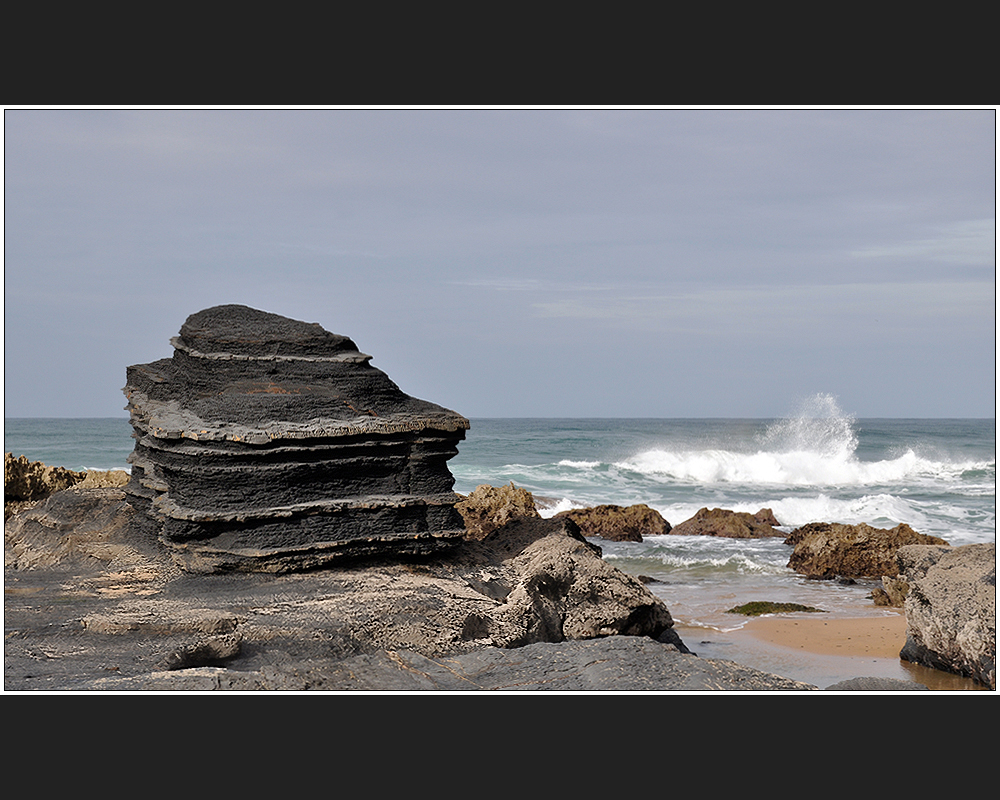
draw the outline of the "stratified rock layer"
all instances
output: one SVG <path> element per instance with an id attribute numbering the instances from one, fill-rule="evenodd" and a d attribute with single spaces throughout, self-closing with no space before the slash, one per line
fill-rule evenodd
<path id="1" fill-rule="evenodd" d="M 182 568 L 197 572 L 240 570 L 279 572 L 313 567 L 344 557 L 392 553 L 428 553 L 452 546 L 464 535 L 464 524 L 454 505 L 461 498 L 452 491 L 454 480 L 447 466 L 470 422 L 455 412 L 405 394 L 348 339 L 320 327 L 239 305 L 213 307 L 190 316 L 173 339 L 173 357 L 128 368 L 125 389 L 136 445 L 129 459 L 133 474 L 126 491 L 132 504 L 146 513 L 162 542 L 171 548 Z"/>

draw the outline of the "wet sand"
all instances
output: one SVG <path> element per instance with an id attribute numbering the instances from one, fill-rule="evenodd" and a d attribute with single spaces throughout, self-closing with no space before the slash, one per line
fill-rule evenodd
<path id="1" fill-rule="evenodd" d="M 890 616 L 852 619 L 833 618 L 829 619 L 770 616 L 752 619 L 744 628 L 745 632 L 771 644 L 807 651 L 818 655 L 899 659 L 898 655 L 906 640 L 906 618 L 901 612 Z"/>
<path id="2" fill-rule="evenodd" d="M 989 690 L 968 679 L 901 660 L 898 655 L 906 641 L 906 618 L 900 611 L 881 616 L 823 618 L 819 615 L 791 615 L 769 616 L 750 619 L 742 629 L 723 632 L 699 628 L 676 626 L 682 639 L 699 656 L 731 660 L 757 669 L 810 683 L 822 689 L 848 679 L 858 677 L 884 677 L 918 683 L 933 691 L 970 691 Z"/>

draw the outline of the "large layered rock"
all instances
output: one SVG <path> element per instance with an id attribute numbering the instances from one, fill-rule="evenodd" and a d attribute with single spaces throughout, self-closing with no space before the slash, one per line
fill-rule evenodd
<path id="1" fill-rule="evenodd" d="M 702 535 L 735 538 L 761 538 L 785 536 L 783 532 L 775 528 L 778 523 L 770 509 L 761 509 L 755 514 L 716 508 L 714 509 L 702 508 L 691 518 L 674 526 L 669 532 L 673 535 Z"/>
<path id="2" fill-rule="evenodd" d="M 133 475 L 126 489 L 131 503 L 147 515 L 152 528 L 186 570 L 200 572 L 239 570 L 279 572 L 312 567 L 347 557 L 397 553 L 424 554 L 452 547 L 465 533 L 448 464 L 470 424 L 462 415 L 403 393 L 349 338 L 328 332 L 318 324 L 301 322 L 240 305 L 213 307 L 190 316 L 173 339 L 173 357 L 128 368 L 125 388 L 136 444 L 130 459 Z"/>
<path id="3" fill-rule="evenodd" d="M 792 531 L 784 542 L 794 548 L 787 566 L 809 577 L 822 579 L 837 578 L 867 578 L 878 579 L 884 576 L 893 577 L 898 574 L 897 551 L 905 545 L 948 545 L 943 539 L 919 533 L 902 523 L 891 529 L 878 529 L 866 524 L 850 525 L 838 523 L 810 523 Z"/>
<path id="4" fill-rule="evenodd" d="M 939 546 L 902 546 L 897 553 L 900 575 L 908 585 L 904 606 L 907 622 L 907 640 L 899 656 L 908 661 L 969 677 L 996 690 L 996 552 L 995 543 L 966 545 L 954 548 Z"/>
<path id="5" fill-rule="evenodd" d="M 572 520 L 578 525 L 585 536 L 602 538 L 612 541 L 625 541 L 642 542 L 644 537 L 668 534 L 671 530 L 671 526 L 660 513 L 644 504 L 638 504 L 626 507 L 608 504 L 593 507 L 569 510 L 557 513 L 554 518 L 567 518 Z"/>

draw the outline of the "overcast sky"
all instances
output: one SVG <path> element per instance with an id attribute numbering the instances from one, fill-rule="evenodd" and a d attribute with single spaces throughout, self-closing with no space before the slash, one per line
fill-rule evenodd
<path id="1" fill-rule="evenodd" d="M 125 367 L 170 356 L 170 341 L 189 314 L 217 304 L 238 303 L 311 322 L 352 338 L 406 392 L 470 416 L 781 417 L 816 392 L 834 395 L 845 412 L 860 417 L 994 417 L 996 402 L 996 109 L 867 110 L 322 110 L 6 109 L 4 113 L 4 416 L 124 416 Z"/>

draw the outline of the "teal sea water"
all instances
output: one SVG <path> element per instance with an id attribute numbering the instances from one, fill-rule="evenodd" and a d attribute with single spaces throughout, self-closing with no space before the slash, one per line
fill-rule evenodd
<path id="1" fill-rule="evenodd" d="M 455 477 L 455 491 L 466 494 L 481 484 L 522 486 L 535 494 L 544 517 L 563 509 L 609 503 L 623 505 L 646 503 L 676 526 L 703 507 L 755 512 L 769 507 L 786 530 L 811 522 L 867 523 L 884 529 L 902 523 L 956 545 L 996 541 L 995 419 L 857 419 L 839 408 L 834 398 L 820 394 L 783 419 L 471 419 L 471 428 L 449 465 Z M 791 550 L 781 539 L 730 540 L 713 537 L 662 536 L 637 543 L 615 543 L 599 540 L 605 559 L 629 573 L 651 577 L 650 589 L 663 598 L 679 626 L 727 632 L 745 625 L 745 619 L 727 612 L 730 607 L 753 600 L 796 602 L 818 607 L 833 615 L 876 616 L 892 613 L 874 606 L 869 597 L 873 584 L 806 580 L 786 567 Z M 5 451 L 74 470 L 126 468 L 133 442 L 127 418 L 108 419 L 5 419 Z"/>

